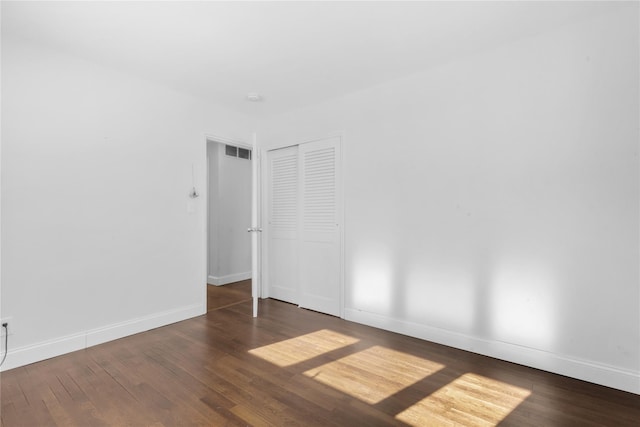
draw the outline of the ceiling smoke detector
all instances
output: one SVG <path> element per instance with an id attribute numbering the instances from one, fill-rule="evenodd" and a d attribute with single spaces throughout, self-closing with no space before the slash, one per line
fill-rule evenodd
<path id="1" fill-rule="evenodd" d="M 257 93 L 249 93 L 246 98 L 248 101 L 253 102 L 257 102 L 262 100 L 262 97 Z"/>

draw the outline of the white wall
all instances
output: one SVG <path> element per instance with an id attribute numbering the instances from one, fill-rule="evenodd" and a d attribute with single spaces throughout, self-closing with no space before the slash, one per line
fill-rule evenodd
<path id="1" fill-rule="evenodd" d="M 257 135 L 267 147 L 282 146 L 344 130 L 345 180 L 346 318 L 602 384 L 640 393 L 639 242 L 639 175 L 638 4 L 617 12 L 516 42 L 320 105 L 264 120 Z"/>
<path id="2" fill-rule="evenodd" d="M 247 118 L 177 92 L 42 48 L 38 48 L 3 37 L 2 48 L 2 317 L 11 316 L 15 325 L 5 369 L 189 317 L 205 313 L 206 251 L 204 198 L 194 200 L 194 213 L 188 213 L 189 193 L 192 187 L 192 165 L 196 165 L 196 186 L 203 191 L 206 183 L 205 132 L 243 140 L 249 137 Z"/>
<path id="3" fill-rule="evenodd" d="M 251 237 L 247 230 L 251 223 L 251 187 L 252 173 L 250 160 L 227 156 L 225 152 L 225 144 L 210 141 L 208 148 L 210 154 L 209 159 L 209 270 L 208 280 L 210 284 L 221 285 L 251 278 Z"/>

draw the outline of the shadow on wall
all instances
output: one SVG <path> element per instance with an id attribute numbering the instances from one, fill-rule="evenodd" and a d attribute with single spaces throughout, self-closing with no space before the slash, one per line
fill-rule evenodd
<path id="1" fill-rule="evenodd" d="M 414 323 L 483 339 L 504 342 L 549 351 L 553 349 L 556 339 L 554 329 L 557 318 L 554 290 L 556 285 L 552 276 L 544 266 L 526 260 L 506 257 L 497 261 L 479 257 L 479 262 L 472 268 L 454 263 L 416 262 L 400 251 L 391 256 L 391 250 L 381 245 L 369 245 L 359 253 L 354 262 L 353 290 L 349 297 L 356 309 L 397 320 Z"/>

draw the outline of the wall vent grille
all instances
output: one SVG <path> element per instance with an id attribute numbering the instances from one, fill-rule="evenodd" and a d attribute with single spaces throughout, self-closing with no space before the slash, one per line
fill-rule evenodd
<path id="1" fill-rule="evenodd" d="M 252 160 L 251 159 L 251 150 L 246 148 L 238 147 L 230 145 L 225 145 L 225 153 L 227 156 L 236 157 L 242 159 Z"/>

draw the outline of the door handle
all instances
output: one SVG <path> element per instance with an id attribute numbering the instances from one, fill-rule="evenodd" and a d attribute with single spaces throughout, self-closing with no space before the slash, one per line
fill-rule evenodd
<path id="1" fill-rule="evenodd" d="M 262 229 L 258 227 L 251 227 L 247 229 L 247 232 L 262 232 Z"/>

